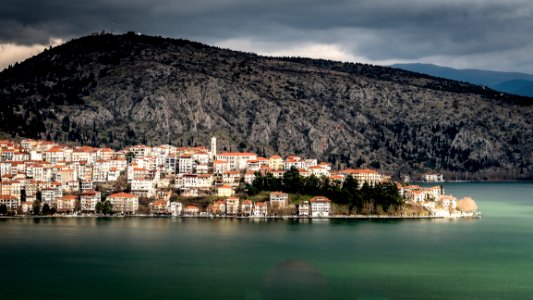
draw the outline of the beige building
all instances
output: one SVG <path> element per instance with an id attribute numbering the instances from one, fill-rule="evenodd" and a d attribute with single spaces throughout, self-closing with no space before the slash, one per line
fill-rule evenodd
<path id="1" fill-rule="evenodd" d="M 270 195 L 270 206 L 273 208 L 283 208 L 287 206 L 288 206 L 288 195 L 287 193 L 279 192 L 271 192 Z"/>
<path id="2" fill-rule="evenodd" d="M 120 193 L 116 193 L 109 196 L 106 198 L 112 203 L 112 209 L 114 212 L 131 213 L 135 213 L 138 209 L 139 204 L 138 197 L 132 194 L 122 192 Z"/>

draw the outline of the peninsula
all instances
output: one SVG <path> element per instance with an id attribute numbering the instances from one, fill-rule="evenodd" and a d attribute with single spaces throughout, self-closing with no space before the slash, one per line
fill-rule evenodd
<path id="1" fill-rule="evenodd" d="M 320 162 L 316 159 L 297 156 L 282 157 L 278 155 L 263 157 L 251 152 L 217 152 L 217 137 L 213 137 L 209 148 L 202 146 L 179 147 L 168 145 L 151 146 L 137 145 L 116 151 L 109 148 L 97 148 L 85 146 L 69 146 L 50 141 L 25 139 L 18 142 L 7 140 L 0 141 L 0 215 L 14 216 L 29 215 L 145 215 L 256 217 L 291 217 L 314 218 L 343 217 L 468 217 L 477 216 L 475 202 L 468 198 L 458 200 L 450 195 L 445 195 L 442 186 L 424 187 L 393 182 L 391 177 L 372 169 L 351 169 L 333 170 L 330 163 Z"/>

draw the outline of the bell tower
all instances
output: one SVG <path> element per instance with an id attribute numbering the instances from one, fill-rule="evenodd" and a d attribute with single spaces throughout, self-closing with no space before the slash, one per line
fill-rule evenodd
<path id="1" fill-rule="evenodd" d="M 217 150 L 217 144 L 216 137 L 212 137 L 211 140 L 211 149 L 210 147 L 211 154 L 211 158 L 214 160 L 216 160 Z"/>

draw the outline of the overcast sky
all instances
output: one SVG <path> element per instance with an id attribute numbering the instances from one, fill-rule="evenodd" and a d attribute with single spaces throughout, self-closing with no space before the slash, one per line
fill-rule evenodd
<path id="1" fill-rule="evenodd" d="M 56 45 L 73 38 L 104 30 L 119 33 L 135 31 L 147 34 L 190 39 L 227 48 L 269 55 L 295 55 L 384 65 L 399 62 L 422 62 L 461 68 L 475 68 L 533 73 L 533 1 L 529 0 L 300 0 L 92 0 L 63 1 L 56 0 L 2 0 L 0 7 L 0 69 L 41 51 L 50 44 Z"/>

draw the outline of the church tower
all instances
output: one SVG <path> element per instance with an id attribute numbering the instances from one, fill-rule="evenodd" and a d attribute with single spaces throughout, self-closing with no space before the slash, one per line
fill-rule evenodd
<path id="1" fill-rule="evenodd" d="M 211 140 L 211 146 L 210 150 L 211 152 L 211 156 L 213 160 L 216 160 L 217 152 L 217 150 L 216 137 L 212 137 Z"/>

